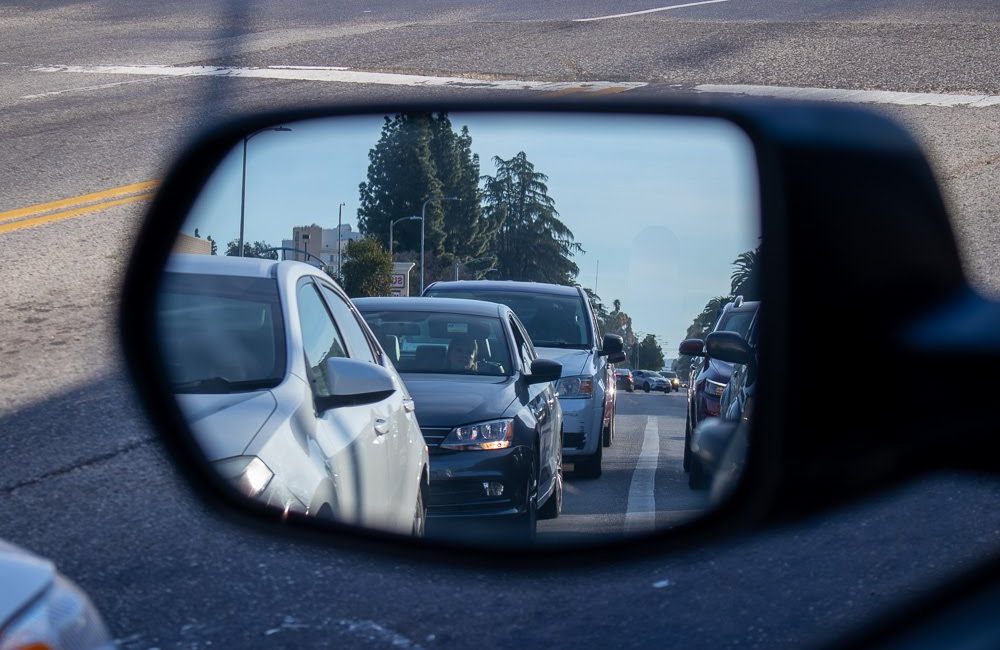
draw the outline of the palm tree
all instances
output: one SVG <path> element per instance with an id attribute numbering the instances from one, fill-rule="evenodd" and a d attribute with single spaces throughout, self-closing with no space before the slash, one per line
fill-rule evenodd
<path id="1" fill-rule="evenodd" d="M 737 256 L 733 263 L 735 267 L 731 277 L 731 292 L 733 296 L 741 295 L 748 300 L 759 300 L 759 271 L 758 267 L 760 248 L 758 248 L 744 252 Z"/>

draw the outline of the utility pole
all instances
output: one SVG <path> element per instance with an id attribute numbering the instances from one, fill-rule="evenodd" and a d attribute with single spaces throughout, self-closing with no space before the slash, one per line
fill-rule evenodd
<path id="1" fill-rule="evenodd" d="M 244 136 L 243 140 L 242 165 L 241 195 L 240 212 L 239 246 L 238 257 L 244 257 L 244 233 L 245 211 L 246 181 L 247 146 L 250 139 L 255 136 L 266 131 L 290 132 L 293 129 L 283 126 L 272 127 L 264 128 Z"/>
<path id="2" fill-rule="evenodd" d="M 342 208 L 347 204 L 343 202 L 339 204 L 338 213 L 338 256 L 337 273 L 338 281 L 341 277 L 342 259 Z"/>

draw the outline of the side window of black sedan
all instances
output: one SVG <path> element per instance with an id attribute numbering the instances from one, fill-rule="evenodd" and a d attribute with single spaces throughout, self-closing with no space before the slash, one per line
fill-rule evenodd
<path id="1" fill-rule="evenodd" d="M 523 332 L 517 322 L 512 318 L 510 321 L 510 326 L 514 337 L 515 347 L 521 361 L 522 369 L 526 371 L 530 370 L 531 363 L 536 357 L 534 350 L 527 335 Z"/>

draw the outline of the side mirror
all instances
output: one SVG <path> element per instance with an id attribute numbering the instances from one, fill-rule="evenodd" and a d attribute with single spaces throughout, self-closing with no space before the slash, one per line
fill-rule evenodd
<path id="1" fill-rule="evenodd" d="M 705 342 L 705 347 L 709 356 L 727 362 L 741 364 L 748 364 L 751 358 L 751 348 L 745 339 L 735 332 L 723 331 L 710 333 Z"/>
<path id="2" fill-rule="evenodd" d="M 705 344 L 704 340 L 696 338 L 686 339 L 679 344 L 679 353 L 683 355 L 692 356 L 701 356 L 705 354 L 704 350 Z"/>
<path id="3" fill-rule="evenodd" d="M 562 364 L 548 359 L 539 358 L 532 361 L 530 370 L 531 374 L 524 377 L 528 384 L 546 383 L 556 381 L 561 377 L 562 371 Z"/>
<path id="4" fill-rule="evenodd" d="M 605 334 L 603 338 L 601 351 L 597 354 L 600 356 L 609 356 L 616 355 L 624 352 L 624 342 L 621 336 L 613 334 Z M 611 359 L 608 360 L 614 363 L 624 360 L 624 356 L 616 361 Z"/>
<path id="5" fill-rule="evenodd" d="M 396 386 L 389 371 L 378 365 L 346 358 L 335 357 L 326 359 L 324 366 L 326 385 L 329 395 L 316 398 L 316 406 L 320 412 L 341 406 L 357 405 L 378 402 L 395 392 Z"/>

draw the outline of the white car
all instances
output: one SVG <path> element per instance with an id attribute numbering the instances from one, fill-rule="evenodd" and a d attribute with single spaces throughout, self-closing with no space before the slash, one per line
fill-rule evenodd
<path id="1" fill-rule="evenodd" d="M 635 388 L 643 390 L 644 392 L 657 391 L 667 392 L 667 379 L 657 372 L 649 370 L 633 370 L 632 372 L 635 384 Z"/>
<path id="2" fill-rule="evenodd" d="M 179 405 L 207 459 L 244 494 L 275 507 L 375 529 L 423 535 L 428 481 L 428 451 L 415 417 L 413 401 L 387 355 L 343 291 L 324 272 L 301 262 L 215 256 L 174 254 L 157 297 L 157 334 Z"/>
<path id="3" fill-rule="evenodd" d="M 114 646 L 103 621 L 86 594 L 64 576 L 59 573 L 51 562 L 8 543 L 0 540 L 0 649 L 23 649 L 68 648 L 83 650 L 111 650 Z"/>

